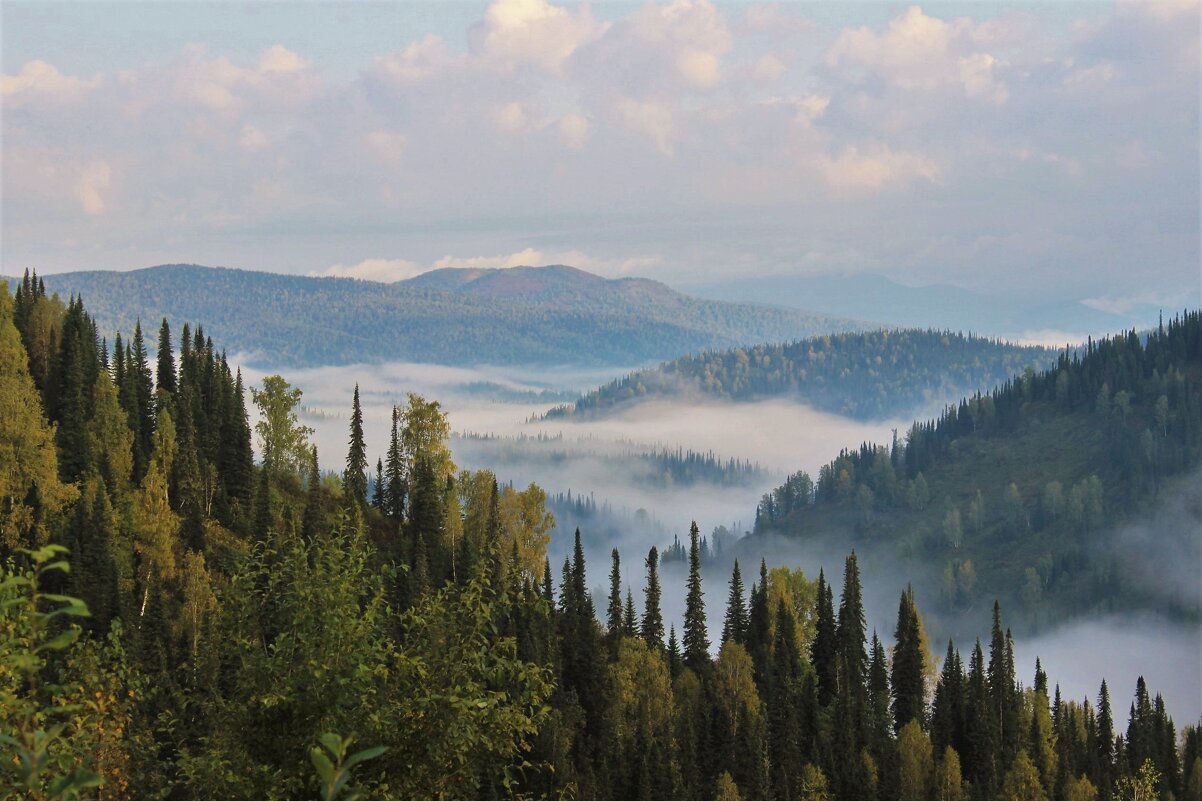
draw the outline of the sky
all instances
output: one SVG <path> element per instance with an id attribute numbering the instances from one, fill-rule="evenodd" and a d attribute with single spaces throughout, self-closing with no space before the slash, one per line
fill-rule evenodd
<path id="1" fill-rule="evenodd" d="M 178 262 L 395 281 L 437 267 L 567 263 L 608 276 L 641 275 L 688 286 L 747 276 L 872 272 L 911 286 L 942 283 L 995 294 L 1087 302 L 1102 308 L 1142 302 L 1174 308 L 1202 303 L 1199 215 L 1199 7 L 1198 2 L 877 4 L 670 2 L 577 4 L 530 0 L 496 0 L 491 3 L 2 3 L 0 272 L 129 269 Z"/>

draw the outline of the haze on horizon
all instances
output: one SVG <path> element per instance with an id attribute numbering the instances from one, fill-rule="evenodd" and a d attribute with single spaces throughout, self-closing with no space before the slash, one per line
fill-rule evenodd
<path id="1" fill-rule="evenodd" d="M 10 2 L 3 5 L 3 188 L 1 272 L 129 269 L 175 261 L 394 281 L 434 267 L 567 263 L 609 276 L 639 274 L 683 286 L 765 275 L 873 272 L 907 285 L 943 283 L 1001 296 L 1034 296 L 1119 311 L 1138 305 L 1178 308 L 1199 303 L 1199 7 L 1196 2 L 918 5 L 713 3 L 697 0 L 636 4 L 496 0 L 490 4 L 70 4 Z"/>

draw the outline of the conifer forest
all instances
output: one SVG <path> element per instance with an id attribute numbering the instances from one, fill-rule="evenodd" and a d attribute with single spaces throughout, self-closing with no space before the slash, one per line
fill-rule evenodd
<path id="1" fill-rule="evenodd" d="M 0 0 L 0 801 L 1202 801 L 1202 0 L 1008 0 L 898 3 L 832 0 Z"/>
<path id="2" fill-rule="evenodd" d="M 1154 687 L 1099 687 L 1092 697 L 1068 698 L 1040 665 L 1018 665 L 1004 611 L 995 602 L 977 637 L 933 654 L 914 587 L 901 593 L 893 631 L 868 631 L 856 554 L 811 576 L 796 566 L 735 563 L 726 586 L 703 586 L 701 535 L 695 522 L 680 550 L 688 570 L 683 626 L 664 625 L 659 553 L 612 553 L 612 564 L 586 565 L 579 529 L 571 556 L 555 566 L 546 557 L 552 519 L 544 490 L 502 485 L 490 471 L 457 471 L 449 448 L 450 427 L 437 401 L 413 395 L 394 409 L 385 458 L 370 466 L 357 387 L 349 413 L 344 470 L 322 474 L 297 408 L 302 394 L 279 375 L 249 388 L 200 325 L 159 326 L 153 362 L 141 327 L 107 342 L 78 297 L 64 303 L 28 274 L 12 295 L 0 284 L 3 600 L 0 663 L 5 782 L 19 798 L 415 798 L 882 799 L 1125 799 L 1202 797 L 1202 732 L 1195 721 L 1179 725 Z M 1022 394 L 1070 409 L 1113 402 L 1125 422 L 1144 413 L 1173 432 L 1148 466 L 1136 459 L 1123 503 L 1134 505 L 1152 484 L 1197 462 L 1202 316 L 1188 312 L 1146 339 L 1121 336 L 955 407 L 882 454 L 898 498 L 961 437 L 1015 427 Z M 865 486 L 880 492 L 872 451 L 842 454 L 814 485 L 795 478 L 761 504 L 761 525 L 831 504 Z M 1131 427 L 1116 426 L 1108 446 L 1116 465 L 1130 464 Z M 637 598 L 620 581 L 622 559 L 646 578 Z M 597 599 L 590 587 L 609 572 L 609 594 Z M 720 640 L 711 641 L 709 619 L 722 620 Z M 250 424 L 246 392 L 259 412 Z"/>

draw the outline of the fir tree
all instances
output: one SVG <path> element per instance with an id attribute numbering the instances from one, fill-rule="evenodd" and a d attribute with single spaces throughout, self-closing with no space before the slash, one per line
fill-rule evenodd
<path id="1" fill-rule="evenodd" d="M 689 571 L 684 622 L 683 648 L 685 665 L 700 673 L 710 662 L 709 647 L 702 587 L 701 588 L 699 531 L 695 521 L 691 524 L 690 535 Z"/>
<path id="2" fill-rule="evenodd" d="M 658 550 L 653 546 L 649 551 L 645 563 L 647 571 L 647 585 L 645 589 L 645 604 L 641 624 L 640 634 L 650 648 L 659 649 L 663 647 L 663 620 L 660 607 L 661 597 L 661 590 L 658 572 Z"/>
<path id="3" fill-rule="evenodd" d="M 831 702 L 837 688 L 837 626 L 835 616 L 832 591 L 824 576 L 824 572 L 820 569 L 817 588 L 815 635 L 811 645 L 810 661 L 816 672 L 820 702 L 824 707 Z"/>
<path id="4" fill-rule="evenodd" d="M 891 668 L 892 704 L 895 732 L 900 732 L 901 728 L 911 720 L 917 720 L 921 727 L 926 727 L 925 710 L 926 687 L 925 683 L 923 646 L 919 630 L 920 625 L 912 588 L 908 587 L 901 596 L 895 633 L 895 644 Z"/>
<path id="5" fill-rule="evenodd" d="M 178 386 L 171 334 L 168 319 L 164 317 L 161 323 L 157 348 L 156 379 L 158 390 L 170 396 L 174 396 Z"/>
<path id="6" fill-rule="evenodd" d="M 620 557 L 618 549 L 614 548 L 611 552 L 610 586 L 607 610 L 607 638 L 610 644 L 611 654 L 611 659 L 617 659 L 617 647 L 622 635 L 624 610 L 620 584 L 621 580 L 620 565 Z"/>
<path id="7" fill-rule="evenodd" d="M 404 515 L 407 495 L 405 461 L 399 438 L 399 409 L 394 404 L 392 411 L 390 442 L 386 457 L 384 482 L 386 486 L 386 513 L 395 521 L 401 521 Z"/>
<path id="8" fill-rule="evenodd" d="M 867 659 L 865 651 L 866 635 L 866 624 L 862 601 L 861 587 L 856 555 L 854 551 L 845 560 L 844 582 L 838 615 L 836 638 L 838 664 L 841 671 L 840 682 L 847 684 L 853 697 L 864 700 Z"/>
<path id="9" fill-rule="evenodd" d="M 367 461 L 363 427 L 363 417 L 360 402 L 359 388 L 357 383 L 354 389 L 351 421 L 350 426 L 350 439 L 343 484 L 346 496 L 353 503 L 361 507 L 367 504 Z"/>
<path id="10" fill-rule="evenodd" d="M 722 635 L 722 645 L 731 640 L 746 647 L 749 622 L 743 583 L 741 577 L 739 563 L 736 558 L 733 567 L 726 613 Z"/>
<path id="11" fill-rule="evenodd" d="M 385 498 L 386 493 L 384 487 L 383 462 L 378 458 L 374 480 L 374 486 L 372 495 L 371 506 L 375 509 L 382 512 L 385 510 L 386 503 Z"/>

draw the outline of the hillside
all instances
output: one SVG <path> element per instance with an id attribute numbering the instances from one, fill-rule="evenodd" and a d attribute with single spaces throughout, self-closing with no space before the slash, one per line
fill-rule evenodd
<path id="1" fill-rule="evenodd" d="M 594 390 L 571 404 L 550 411 L 548 417 L 599 416 L 643 399 L 659 397 L 706 397 L 728 401 L 752 401 L 783 397 L 796 400 L 825 411 L 860 419 L 877 419 L 935 408 L 977 391 L 990 389 L 1030 366 L 1045 367 L 1052 363 L 1056 353 L 1048 349 L 1016 346 L 988 339 L 936 331 L 904 330 L 849 333 L 817 337 L 781 344 L 729 349 L 685 356 L 650 369 L 640 370 Z"/>
<path id="2" fill-rule="evenodd" d="M 943 613 L 955 613 L 998 596 L 1037 625 L 1064 612 L 1152 610 L 1196 618 L 1202 611 L 1196 578 L 1183 578 L 1180 565 L 1195 565 L 1202 551 L 1199 464 L 1202 460 L 1202 313 L 1190 312 L 1143 338 L 1133 332 L 1090 344 L 1083 354 L 1064 355 L 1047 372 L 1030 371 L 988 395 L 978 395 L 948 407 L 937 421 L 914 424 L 904 441 L 889 447 L 866 445 L 845 452 L 821 470 L 816 482 L 800 473 L 762 500 L 757 513 L 757 534 L 838 541 L 879 556 L 902 557 L 942 589 Z"/>
<path id="3" fill-rule="evenodd" d="M 168 265 L 127 272 L 82 272 L 43 276 L 48 292 L 83 296 L 102 334 L 131 329 L 138 318 L 152 327 L 160 319 L 204 321 L 206 333 L 234 352 L 247 354 L 251 362 L 280 367 L 399 361 L 451 364 L 625 366 L 643 364 L 689 352 L 852 329 L 854 322 L 795 310 L 695 299 L 643 278 L 610 280 L 565 266 L 497 270 L 440 270 L 393 284 L 334 278 L 316 278 L 187 265 Z"/>
<path id="4" fill-rule="evenodd" d="M 1100 335 L 1125 328 L 1146 326 L 1157 318 L 1158 306 L 1136 303 L 1127 314 L 1110 313 L 1072 300 L 1046 299 L 1036 295 L 991 295 L 946 285 L 905 286 L 878 274 L 848 274 L 759 276 L 683 287 L 687 291 L 700 297 L 802 308 L 816 308 L 835 315 L 876 320 L 897 327 L 930 327 L 969 331 L 979 335 L 1012 338 L 1051 331 L 1072 332 L 1083 338 L 1088 334 Z"/>

